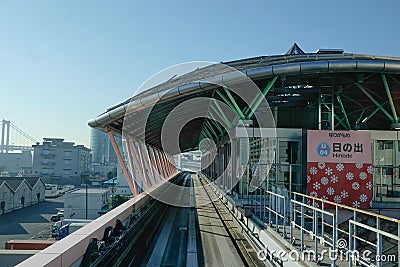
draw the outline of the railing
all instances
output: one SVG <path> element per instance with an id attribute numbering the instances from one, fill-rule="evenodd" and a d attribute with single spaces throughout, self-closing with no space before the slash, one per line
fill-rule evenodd
<path id="1" fill-rule="evenodd" d="M 334 257 L 329 259 L 331 264 L 335 266 L 337 259 L 344 260 L 351 266 L 355 264 L 363 266 L 400 266 L 399 258 L 400 252 L 400 220 L 386 216 L 317 198 L 293 191 L 290 198 L 286 190 L 283 194 L 265 190 L 261 190 L 265 194 L 264 198 L 253 198 L 251 203 L 256 203 L 253 207 L 256 216 L 262 220 L 266 226 L 280 234 L 285 240 L 301 253 L 312 251 L 318 257 L 313 259 L 318 263 L 323 260 L 319 256 L 329 249 Z M 259 210 L 262 204 L 264 209 Z M 327 260 L 325 256 L 325 264 Z"/>

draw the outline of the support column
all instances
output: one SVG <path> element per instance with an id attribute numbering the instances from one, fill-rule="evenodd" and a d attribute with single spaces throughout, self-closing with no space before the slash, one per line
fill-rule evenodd
<path id="1" fill-rule="evenodd" d="M 143 166 L 141 165 L 137 156 L 134 148 L 130 140 L 128 143 L 127 141 L 128 147 L 128 151 L 129 149 L 130 153 L 133 157 L 135 165 L 142 179 L 142 184 L 146 191 L 149 187 L 148 182 L 147 183 L 146 175 L 145 175 Z"/>
<path id="2" fill-rule="evenodd" d="M 157 157 L 160 167 L 160 169 L 163 179 L 166 179 L 167 177 L 167 173 L 165 168 L 165 164 L 162 157 L 162 152 L 159 150 L 157 149 L 155 150 Z"/>
<path id="3" fill-rule="evenodd" d="M 156 170 L 158 177 L 158 179 L 159 183 L 162 179 L 160 165 L 157 158 L 155 153 L 155 149 L 148 146 L 147 147 L 148 153 L 150 154 L 153 161 L 154 167 L 155 165 L 154 169 Z"/>
<path id="4" fill-rule="evenodd" d="M 126 141 L 127 145 L 128 157 L 129 165 L 131 169 L 131 175 L 133 180 L 133 184 L 135 189 L 134 196 L 138 195 L 139 193 L 138 185 L 136 177 L 135 177 L 136 175 L 132 159 L 132 154 L 130 148 L 129 150 L 129 145 L 128 143 L 130 142 L 128 138 Z"/>
<path id="5" fill-rule="evenodd" d="M 106 125 L 105 128 L 106 130 L 112 145 L 115 152 L 117 156 L 118 160 L 128 184 L 133 195 L 135 196 L 136 189 L 130 178 L 129 173 L 127 169 L 124 161 L 121 154 L 112 132 L 108 125 Z"/>
<path id="6" fill-rule="evenodd" d="M 144 163 L 144 164 L 149 171 L 152 184 L 153 187 L 156 184 L 151 167 L 149 165 L 144 153 L 141 143 L 139 141 L 138 145 L 138 149 L 141 157 Z"/>

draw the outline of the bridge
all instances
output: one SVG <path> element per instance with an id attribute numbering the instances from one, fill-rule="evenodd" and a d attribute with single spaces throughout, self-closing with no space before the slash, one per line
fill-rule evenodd
<path id="1" fill-rule="evenodd" d="M 19 128 L 14 124 L 11 121 L 3 119 L 0 123 L 1 129 L 1 134 L 0 153 L 7 153 L 13 151 L 33 151 L 33 145 L 39 142 Z"/>
<path id="2" fill-rule="evenodd" d="M 305 53 L 296 44 L 284 55 L 258 57 L 199 67 L 190 66 L 190 71 L 144 91 L 112 108 L 89 122 L 89 126 L 107 131 L 132 194 L 130 200 L 20 264 L 19 266 L 242 266 L 313 266 L 320 265 L 343 266 L 399 266 L 400 222 L 399 134 L 400 58 L 345 53 L 341 50 L 320 50 L 315 53 Z M 201 172 L 178 172 L 172 155 L 200 149 L 202 155 Z M 119 149 L 114 139 L 114 133 L 124 139 L 123 150 Z M 335 158 L 333 152 L 342 155 Z"/>

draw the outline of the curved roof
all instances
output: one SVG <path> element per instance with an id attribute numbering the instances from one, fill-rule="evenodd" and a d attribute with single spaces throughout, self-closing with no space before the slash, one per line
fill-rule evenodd
<path id="1" fill-rule="evenodd" d="M 346 53 L 341 50 L 320 50 L 316 53 L 305 53 L 295 44 L 285 55 L 263 56 L 226 62 L 221 62 L 240 71 L 254 81 L 261 90 L 270 82 L 274 81 L 273 86 L 266 95 L 266 99 L 271 107 L 277 107 L 280 111 L 293 114 L 299 110 L 303 112 L 311 110 L 315 112 L 321 97 L 328 94 L 334 97 L 332 106 L 335 110 L 335 117 L 338 124 L 335 128 L 340 129 L 389 129 L 391 124 L 398 123 L 397 115 L 400 111 L 400 58 Z M 146 125 L 146 142 L 161 149 L 160 138 L 161 126 L 168 113 L 176 106 L 191 98 L 200 96 L 216 98 L 223 101 L 219 94 L 214 93 L 221 87 L 214 84 L 221 81 L 226 82 L 237 78 L 217 64 L 194 70 L 190 73 L 174 78 L 137 95 L 109 109 L 104 113 L 89 121 L 88 125 L 102 130 L 106 124 L 117 133 L 121 134 L 124 116 L 128 106 L 133 116 L 140 120 L 142 112 L 148 109 L 152 109 Z M 182 151 L 196 150 L 205 120 L 198 119 L 188 124 L 181 132 L 181 145 Z M 297 123 L 291 124 L 286 117 L 284 121 L 278 119 L 278 127 L 287 127 L 316 128 L 315 121 L 302 125 Z M 237 95 L 233 96 L 239 107 L 244 109 L 244 104 Z"/>

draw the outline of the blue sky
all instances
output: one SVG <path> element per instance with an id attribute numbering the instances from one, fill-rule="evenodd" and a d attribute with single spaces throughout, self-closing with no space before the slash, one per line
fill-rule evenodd
<path id="1" fill-rule="evenodd" d="M 283 54 L 296 41 L 305 52 L 314 52 L 319 48 L 341 48 L 349 52 L 400 57 L 399 15 L 400 1 L 341 1 L 208 1 L 56 1 L 52 0 L 18 1 L 0 1 L 0 118 L 8 119 L 39 141 L 44 137 L 62 137 L 70 141 L 89 146 L 90 131 L 87 122 L 110 107 L 131 97 L 144 81 L 157 72 L 176 64 L 192 61 L 225 61 L 262 55 Z"/>

